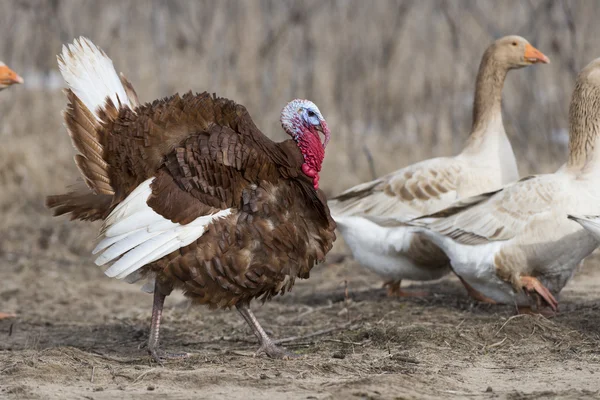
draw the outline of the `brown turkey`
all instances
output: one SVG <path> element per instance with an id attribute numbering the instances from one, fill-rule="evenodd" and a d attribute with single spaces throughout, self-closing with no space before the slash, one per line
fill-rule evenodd
<path id="1" fill-rule="evenodd" d="M 330 132 L 317 106 L 306 100 L 292 100 L 281 112 L 281 126 L 293 139 L 275 143 L 261 133 L 244 107 L 229 100 L 205 93 L 177 95 L 140 106 L 133 86 L 122 76 L 118 77 L 111 61 L 102 50 L 84 37 L 64 48 L 58 59 L 61 72 L 69 87 L 66 91 L 68 103 L 64 116 L 68 131 L 78 152 L 74 159 L 85 182 L 66 194 L 47 197 L 47 204 L 56 215 L 69 214 L 73 220 L 104 220 L 98 244 L 94 250 L 97 265 L 105 267 L 106 275 L 131 282 L 148 279 L 147 290 L 155 292 L 148 348 L 156 362 L 169 355 L 158 351 L 159 327 L 165 297 L 176 287 L 195 302 L 215 308 L 236 307 L 260 341 L 260 351 L 271 357 L 285 358 L 293 354 L 276 346 L 262 328 L 249 308 L 250 301 L 255 298 L 265 300 L 290 290 L 296 278 L 307 278 L 314 264 L 323 260 L 335 240 L 335 224 L 330 216 L 324 195 L 318 188 L 319 174 Z"/>

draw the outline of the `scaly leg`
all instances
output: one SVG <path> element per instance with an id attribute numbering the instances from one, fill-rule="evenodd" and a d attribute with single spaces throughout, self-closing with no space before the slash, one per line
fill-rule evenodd
<path id="1" fill-rule="evenodd" d="M 485 296 L 475 289 L 470 285 L 461 277 L 457 275 L 461 282 L 463 284 L 467 291 L 470 296 L 476 300 L 484 303 L 493 304 L 497 304 L 497 302 Z"/>
<path id="2" fill-rule="evenodd" d="M 162 364 L 162 359 L 175 359 L 184 358 L 189 355 L 186 353 L 175 354 L 165 353 L 159 350 L 159 335 L 160 325 L 164 303 L 166 295 L 162 294 L 156 284 L 155 284 L 153 305 L 152 318 L 148 343 L 148 350 L 153 359 L 159 364 Z"/>
<path id="3" fill-rule="evenodd" d="M 394 281 L 388 281 L 384 283 L 382 287 L 387 288 L 387 297 L 424 297 L 429 295 L 429 293 L 425 291 L 405 291 L 401 289 L 401 280 Z"/>
<path id="4" fill-rule="evenodd" d="M 522 287 L 530 293 L 534 293 L 540 296 L 555 313 L 557 311 L 558 303 L 557 301 L 550 291 L 536 278 L 529 276 L 521 276 L 520 281 Z M 538 310 L 541 305 L 538 300 Z"/>
<path id="5" fill-rule="evenodd" d="M 275 345 L 271 339 L 264 330 L 250 309 L 248 303 L 238 303 L 235 307 L 251 328 L 258 339 L 260 343 L 260 347 L 256 354 L 258 355 L 264 352 L 266 355 L 272 358 L 287 359 L 298 357 L 297 355 Z"/>

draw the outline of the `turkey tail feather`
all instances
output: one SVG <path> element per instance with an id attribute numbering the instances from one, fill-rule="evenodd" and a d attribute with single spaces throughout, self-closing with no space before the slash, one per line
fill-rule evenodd
<path id="1" fill-rule="evenodd" d="M 110 184 L 108 166 L 103 156 L 104 150 L 100 140 L 99 132 L 101 128 L 100 124 L 71 89 L 67 89 L 66 92 L 69 103 L 63 114 L 65 124 L 74 146 L 80 154 L 75 155 L 75 162 L 89 189 L 96 194 L 100 194 L 113 195 L 114 191 Z"/>
<path id="2" fill-rule="evenodd" d="M 94 194 L 84 187 L 75 188 L 66 194 L 49 196 L 46 199 L 46 206 L 53 210 L 53 215 L 57 216 L 70 213 L 71 219 L 87 220 L 91 221 L 104 219 L 110 211 L 112 203 L 112 196 L 103 194 L 97 195 Z"/>
<path id="3" fill-rule="evenodd" d="M 67 129 L 73 144 L 79 153 L 75 157 L 75 162 L 87 186 L 94 194 L 113 195 L 114 189 L 111 184 L 108 164 L 104 152 L 105 138 L 102 137 L 104 124 L 117 118 L 122 107 L 133 109 L 139 105 L 138 97 L 130 82 L 122 75 L 116 73 L 112 61 L 101 49 L 85 38 L 74 39 L 73 45 L 63 46 L 62 53 L 57 57 L 61 73 L 69 87 L 66 92 L 68 103 L 63 115 Z"/>
<path id="4" fill-rule="evenodd" d="M 121 107 L 127 107 L 133 111 L 140 104 L 137 95 L 130 82 L 123 76 L 116 73 L 112 61 L 101 49 L 85 38 L 81 37 L 68 46 L 63 46 L 62 53 L 57 57 L 61 73 L 69 88 L 64 91 L 69 101 L 63 115 L 65 124 L 73 145 L 79 154 L 75 155 L 74 160 L 82 176 L 87 188 L 81 185 L 62 195 L 47 196 L 46 206 L 53 209 L 54 215 L 71 214 L 71 219 L 90 220 L 104 219 L 109 213 L 112 206 L 114 191 L 111 181 L 104 147 L 106 143 L 104 128 L 105 124 L 117 118 Z"/>
<path id="5" fill-rule="evenodd" d="M 85 107 L 99 120 L 98 111 L 104 108 L 106 102 L 109 98 L 118 108 L 126 106 L 132 109 L 137 105 L 137 96 L 131 85 L 125 80 L 128 85 L 124 85 L 123 78 L 116 73 L 111 59 L 98 47 L 84 37 L 74 40 L 73 44 L 63 47 L 62 53 L 57 57 L 60 71 L 68 86 L 81 101 Z M 130 99 L 128 93 L 132 93 L 134 98 Z"/>

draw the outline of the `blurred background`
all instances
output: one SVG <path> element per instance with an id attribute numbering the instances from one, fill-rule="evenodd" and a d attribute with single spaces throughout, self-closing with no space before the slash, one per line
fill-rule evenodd
<path id="1" fill-rule="evenodd" d="M 483 51 L 496 38 L 509 34 L 520 34 L 551 58 L 551 63 L 510 72 L 504 90 L 504 121 L 518 160 L 521 174 L 553 171 L 566 160 L 568 102 L 577 71 L 600 54 L 600 25 L 595 18 L 600 10 L 600 2 L 539 0 L 485 1 L 410 0 L 406 1 L 320 0 L 294 1 L 269 0 L 223 1 L 84 1 L 76 0 L 26 1 L 0 0 L 0 59 L 24 77 L 25 84 L 0 92 L 0 236 L 14 240 L 0 240 L 0 252 L 29 253 L 35 248 L 46 249 L 55 241 L 68 242 L 74 251 L 88 252 L 97 227 L 51 219 L 43 204 L 45 195 L 60 192 L 79 175 L 72 160 L 74 153 L 60 116 L 65 104 L 56 58 L 62 45 L 83 34 L 103 48 L 134 85 L 142 102 L 188 90 L 213 92 L 245 105 L 264 133 L 277 140 L 286 138 L 278 123 L 280 110 L 291 98 L 311 98 L 320 108 L 332 129 L 332 139 L 327 151 L 321 186 L 328 195 L 427 157 L 456 154 L 461 149 L 470 129 L 475 77 Z"/>

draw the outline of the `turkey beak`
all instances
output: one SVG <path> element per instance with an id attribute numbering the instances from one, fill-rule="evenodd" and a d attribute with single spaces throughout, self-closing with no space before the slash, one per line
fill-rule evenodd
<path id="1" fill-rule="evenodd" d="M 525 46 L 524 58 L 526 62 L 531 63 L 529 64 L 543 63 L 547 64 L 550 63 L 550 59 L 540 51 L 531 45 L 528 42 Z"/>
<path id="2" fill-rule="evenodd" d="M 322 144 L 325 149 L 330 139 L 330 133 L 329 129 L 325 120 L 323 120 L 319 122 L 321 123 L 315 127 L 317 131 L 321 132 L 324 136 L 324 140 Z"/>

